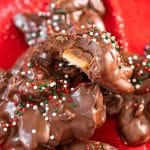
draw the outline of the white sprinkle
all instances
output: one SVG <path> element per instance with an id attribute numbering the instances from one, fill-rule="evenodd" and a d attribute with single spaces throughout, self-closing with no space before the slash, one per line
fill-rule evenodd
<path id="1" fill-rule="evenodd" d="M 23 72 L 22 70 L 21 75 L 23 75 L 24 77 L 25 73 L 24 70 Z"/>
<path id="2" fill-rule="evenodd" d="M 150 55 L 147 55 L 146 58 L 149 59 L 150 59 Z"/>
<path id="3" fill-rule="evenodd" d="M 71 88 L 71 91 L 74 91 L 74 88 Z"/>
<path id="4" fill-rule="evenodd" d="M 36 133 L 36 129 L 32 129 L 32 133 L 35 134 Z"/>
<path id="5" fill-rule="evenodd" d="M 142 65 L 145 66 L 146 66 L 146 62 L 142 62 Z"/>
<path id="6" fill-rule="evenodd" d="M 14 111 L 17 109 L 14 107 L 13 110 Z"/>
<path id="7" fill-rule="evenodd" d="M 16 124 L 15 120 L 14 122 L 13 120 L 12 125 L 15 126 Z"/>
<path id="8" fill-rule="evenodd" d="M 83 34 L 82 37 L 86 38 L 87 36 L 87 34 Z"/>
<path id="9" fill-rule="evenodd" d="M 91 32 L 88 34 L 92 36 L 93 34 L 93 32 Z"/>
<path id="10" fill-rule="evenodd" d="M 57 98 L 56 94 L 54 97 L 53 95 L 53 99 L 57 99 Z"/>
<path id="11" fill-rule="evenodd" d="M 50 138 L 52 140 L 54 140 L 55 136 L 54 138 L 54 135 L 51 135 Z"/>
<path id="12" fill-rule="evenodd" d="M 33 86 L 34 91 L 35 90 L 38 89 L 38 86 L 34 85 L 36 86 Z"/>
<path id="13" fill-rule="evenodd" d="M 48 111 L 49 109 L 49 107 L 46 107 L 45 110 Z"/>
<path id="14" fill-rule="evenodd" d="M 29 71 L 26 73 L 31 74 L 31 70 L 27 70 Z"/>
<path id="15" fill-rule="evenodd" d="M 141 88 L 140 87 L 140 85 L 138 84 L 134 87 L 137 89 Z"/>
<path id="16" fill-rule="evenodd" d="M 53 82 L 54 87 L 56 84 L 56 82 Z"/>
<path id="17" fill-rule="evenodd" d="M 50 6 L 52 9 L 55 8 L 55 3 L 51 3 Z"/>
<path id="18" fill-rule="evenodd" d="M 43 116 L 46 116 L 46 113 L 43 113 Z"/>
<path id="19" fill-rule="evenodd" d="M 68 75 L 66 73 L 65 78 L 68 78 Z"/>
<path id="20" fill-rule="evenodd" d="M 62 103 L 62 100 L 59 100 L 59 103 Z"/>
<path id="21" fill-rule="evenodd" d="M 31 35 L 32 37 L 36 37 L 36 33 L 32 33 Z M 30 67 L 30 62 L 29 65 Z"/>
<path id="22" fill-rule="evenodd" d="M 29 86 L 30 84 L 30 82 L 26 82 L 26 86 Z"/>
<path id="23" fill-rule="evenodd" d="M 93 35 L 98 36 L 100 34 L 97 32 Z"/>
<path id="24" fill-rule="evenodd" d="M 129 60 L 129 64 L 133 64 L 133 61 L 131 60 Z"/>
<path id="25" fill-rule="evenodd" d="M 3 130 L 5 133 L 8 129 L 7 128 L 3 128 Z"/>
<path id="26" fill-rule="evenodd" d="M 52 20 L 58 20 L 59 18 L 59 16 L 58 15 L 54 15 L 52 18 L 54 19 Z"/>
<path id="27" fill-rule="evenodd" d="M 9 127 L 9 124 L 7 122 L 6 127 Z"/>
<path id="28" fill-rule="evenodd" d="M 57 22 L 53 22 L 52 24 L 54 27 L 58 26 L 58 23 Z"/>
<path id="29" fill-rule="evenodd" d="M 41 101 L 40 106 L 43 106 L 45 104 L 42 102 Z"/>
<path id="30" fill-rule="evenodd" d="M 45 120 L 48 121 L 50 119 L 47 117 L 45 117 Z"/>
<path id="31" fill-rule="evenodd" d="M 93 38 L 92 41 L 95 42 L 96 42 L 96 38 Z"/>
<path id="32" fill-rule="evenodd" d="M 138 58 L 137 55 L 134 55 L 133 58 L 135 60 L 139 59 Z"/>
<path id="33" fill-rule="evenodd" d="M 133 80 L 132 78 L 132 82 L 135 83 L 136 81 L 135 77 Z"/>
<path id="34" fill-rule="evenodd" d="M 53 83 L 50 83 L 50 87 L 53 87 L 54 86 Z"/>
<path id="35" fill-rule="evenodd" d="M 132 57 L 128 57 L 129 62 L 131 59 L 132 61 Z"/>
<path id="36" fill-rule="evenodd" d="M 30 106 L 29 102 L 28 104 L 27 102 L 26 107 L 29 108 Z"/>
<path id="37" fill-rule="evenodd" d="M 142 104 L 140 104 L 138 109 L 139 111 L 143 111 L 144 109 L 144 105 Z"/>
<path id="38" fill-rule="evenodd" d="M 65 101 L 67 99 L 64 97 L 62 97 L 62 101 Z"/>
<path id="39" fill-rule="evenodd" d="M 56 26 L 55 29 L 55 31 L 60 31 L 60 27 Z"/>
<path id="40" fill-rule="evenodd" d="M 27 64 L 28 68 L 30 66 L 30 62 L 28 62 Z"/>
<path id="41" fill-rule="evenodd" d="M 138 71 L 141 73 L 139 74 L 143 74 L 143 70 Z"/>
<path id="42" fill-rule="evenodd" d="M 64 65 L 61 63 L 59 63 L 59 67 L 62 67 Z"/>
<path id="43" fill-rule="evenodd" d="M 54 117 L 57 115 L 54 111 L 52 114 L 53 118 Z"/>
<path id="44" fill-rule="evenodd" d="M 131 65 L 131 68 L 134 69 L 136 67 L 133 65 Z"/>
<path id="45" fill-rule="evenodd" d="M 67 82 L 67 80 L 64 80 L 65 85 Z"/>
<path id="46" fill-rule="evenodd" d="M 33 107 L 33 110 L 36 110 L 37 108 L 37 106 L 35 104 Z"/>
<path id="47" fill-rule="evenodd" d="M 51 24 L 52 21 L 49 19 L 47 21 L 48 24 Z"/>
<path id="48" fill-rule="evenodd" d="M 46 87 L 42 87 L 42 90 L 46 89 L 44 88 Z"/>
<path id="49" fill-rule="evenodd" d="M 82 30 L 84 28 L 86 27 L 83 25 L 81 25 Z"/>
<path id="50" fill-rule="evenodd" d="M 67 86 L 65 83 L 63 87 L 66 88 Z"/>
<path id="51" fill-rule="evenodd" d="M 62 35 L 63 34 L 67 32 L 64 30 L 61 31 Z"/>

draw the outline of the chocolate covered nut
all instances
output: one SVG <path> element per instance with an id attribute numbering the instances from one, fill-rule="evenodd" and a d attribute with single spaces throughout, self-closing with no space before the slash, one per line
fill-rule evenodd
<path id="1" fill-rule="evenodd" d="M 132 69 L 124 64 L 121 60 L 119 52 L 116 50 L 117 44 L 111 42 L 112 38 L 108 33 L 104 33 L 98 32 L 95 28 L 91 28 L 89 29 L 80 29 L 71 34 L 62 34 L 50 35 L 48 39 L 44 43 L 40 44 L 36 47 L 37 51 L 48 51 L 51 56 L 51 57 L 59 59 L 62 58 L 67 61 L 72 65 L 74 65 L 81 69 L 81 71 L 85 73 L 92 82 L 95 82 L 100 85 L 108 88 L 111 90 L 118 92 L 132 93 L 134 89 L 130 82 L 127 80 L 131 77 L 132 73 Z M 62 40 L 57 40 L 60 35 Z M 103 37 L 107 36 L 108 40 L 107 40 Z M 98 36 L 93 36 L 96 34 Z M 112 45 L 116 45 L 115 47 Z"/>
<path id="2" fill-rule="evenodd" d="M 123 96 L 121 94 L 117 94 L 109 91 L 103 88 L 102 87 L 103 98 L 104 96 L 104 101 L 106 105 L 106 109 L 107 115 L 114 115 L 119 114 L 121 109 L 122 109 L 123 100 Z"/>
<path id="3" fill-rule="evenodd" d="M 58 147 L 58 150 L 116 150 L 118 149 L 108 144 L 99 142 L 97 141 L 88 141 L 80 142 L 76 141 L 74 142 L 73 142 L 67 145 Z"/>
<path id="4" fill-rule="evenodd" d="M 128 143 L 134 145 L 142 143 L 144 143 L 150 140 L 150 124 L 149 115 L 148 104 L 150 99 L 150 95 L 149 93 L 142 96 L 132 95 L 124 96 L 124 103 L 119 116 L 119 127 L 122 135 Z"/>
<path id="5" fill-rule="evenodd" d="M 102 19 L 102 17 L 105 13 L 105 9 L 102 2 L 99 0 L 100 1 L 90 0 L 81 0 L 83 1 L 77 0 L 61 0 L 50 4 L 50 10 L 45 12 L 39 12 L 36 14 L 20 13 L 14 16 L 13 21 L 16 27 L 24 34 L 26 41 L 28 45 L 35 45 L 37 42 L 42 41 L 46 39 L 49 33 L 59 32 L 62 30 L 67 29 L 67 30 L 74 24 L 75 24 L 80 27 L 81 26 L 90 26 L 93 24 L 95 24 L 99 30 L 104 31 L 105 29 Z"/>
<path id="6" fill-rule="evenodd" d="M 131 83 L 133 84 L 134 88 L 135 88 L 134 93 L 138 95 L 142 95 L 146 93 L 149 93 L 150 91 L 150 55 L 148 54 L 143 55 L 145 56 L 140 56 L 136 54 L 123 53 L 122 55 L 124 58 L 125 62 L 133 68 L 133 73 L 131 79 Z"/>
<path id="7" fill-rule="evenodd" d="M 92 136 L 96 127 L 100 126 L 104 123 L 105 119 L 105 107 L 103 104 L 103 98 L 100 92 L 99 87 L 90 83 L 88 84 L 81 84 L 74 90 L 69 92 L 68 86 L 67 90 L 63 97 L 59 94 L 53 95 L 54 90 L 64 90 L 64 88 L 60 86 L 63 81 L 62 79 L 58 80 L 61 83 L 55 82 L 51 87 L 44 87 L 50 89 L 47 91 L 41 91 L 41 96 L 40 101 L 37 101 L 36 98 L 30 89 L 24 89 L 24 83 L 29 80 L 25 78 L 17 78 L 16 82 L 13 82 L 13 76 L 9 82 L 10 86 L 7 86 L 9 94 L 5 94 L 5 99 L 1 103 L 0 108 L 0 116 L 8 119 L 9 130 L 7 130 L 6 135 L 1 133 L 3 144 L 2 146 L 6 149 L 11 148 L 18 148 L 20 147 L 28 149 L 34 149 L 38 147 L 38 146 L 42 148 L 47 147 L 54 147 L 61 143 L 66 143 L 74 139 L 81 140 L 87 139 Z M 21 98 L 17 101 L 15 101 L 11 98 L 15 94 L 19 94 Z M 42 80 L 35 80 L 34 81 L 37 87 L 39 87 L 38 83 L 40 82 L 44 84 Z M 30 95 L 26 100 L 23 95 Z M 54 83 L 50 79 L 49 81 L 50 83 Z M 23 92 L 18 92 L 21 88 Z M 17 75 L 14 75 L 15 80 Z M 44 100 L 48 98 L 50 100 Z M 56 86 L 59 84 L 59 87 Z M 9 123 L 12 122 L 12 124 Z"/>

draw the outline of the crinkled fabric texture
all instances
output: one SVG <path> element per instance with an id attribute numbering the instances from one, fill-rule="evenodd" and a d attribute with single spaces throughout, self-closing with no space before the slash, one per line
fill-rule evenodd
<path id="1" fill-rule="evenodd" d="M 149 16 L 150 18 L 149 0 L 128 0 L 124 1 L 120 0 L 104 0 L 106 8 L 106 15 L 104 19 L 107 30 L 111 32 L 115 35 L 120 42 L 128 42 L 129 45 L 127 50 L 141 54 L 143 53 L 143 48 L 146 43 L 150 42 L 150 21 Z M 11 19 L 13 15 L 19 12 L 36 12 L 39 10 L 48 10 L 48 4 L 51 0 L 24 0 L 24 2 L 20 0 L 1 0 L 0 3 L 0 43 L 0 67 L 7 69 L 9 69 L 15 61 L 22 53 L 22 52 L 26 50 L 27 46 L 25 43 L 23 36 L 14 26 Z M 93 139 L 103 142 L 106 142 L 114 145 L 120 150 L 150 150 L 150 143 L 149 143 L 134 147 L 124 145 L 117 131 L 116 118 L 109 118 L 106 123 L 101 127 L 103 128 L 98 129 L 93 137 Z M 118 16 L 123 17 L 120 20 Z"/>

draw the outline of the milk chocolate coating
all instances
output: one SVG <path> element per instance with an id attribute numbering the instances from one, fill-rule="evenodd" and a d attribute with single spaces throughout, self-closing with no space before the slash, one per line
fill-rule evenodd
<path id="1" fill-rule="evenodd" d="M 32 102 L 32 105 L 37 107 L 35 108 L 31 106 L 29 108 L 23 107 L 22 109 L 21 104 L 27 106 L 27 103 L 22 101 L 16 106 L 14 102 L 9 100 L 8 102 L 4 100 L 1 104 L 1 108 L 0 115 L 3 118 L 7 118 L 10 123 L 12 118 L 17 118 L 17 125 L 13 127 L 8 127 L 8 134 L 5 135 L 1 134 L 4 143 L 2 147 L 6 149 L 12 145 L 21 145 L 16 143 L 21 143 L 22 147 L 29 149 L 35 149 L 42 144 L 43 147 L 50 146 L 56 146 L 60 143 L 66 143 L 74 139 L 80 140 L 84 140 L 90 138 L 93 134 L 96 127 L 100 126 L 104 123 L 105 119 L 105 108 L 103 105 L 103 99 L 98 87 L 94 85 L 90 84 L 81 84 L 77 89 L 69 94 L 65 94 L 66 101 L 63 102 L 63 104 L 58 104 L 61 106 L 56 107 L 56 103 L 51 101 L 59 102 L 59 100 L 51 100 L 46 107 L 50 109 L 45 112 L 48 118 L 48 122 L 40 112 L 41 109 L 38 103 Z M 57 115 L 53 116 L 55 107 L 56 108 L 58 109 Z M 21 109 L 21 113 L 19 116 L 14 112 Z M 18 138 L 18 141 L 13 141 L 11 138 L 15 137 Z M 4 136 L 6 139 L 6 135 L 8 139 L 5 142 Z M 68 102 L 70 98 L 73 102 Z M 49 138 L 54 135 L 54 139 Z M 35 133 L 31 133 L 34 129 Z M 13 137 L 7 136 L 12 135 Z M 12 108 L 10 109 L 7 108 Z"/>
<path id="2" fill-rule="evenodd" d="M 124 58 L 125 62 L 134 67 L 133 72 L 131 79 L 131 81 L 134 87 L 135 88 L 134 93 L 138 95 L 142 95 L 146 93 L 149 93 L 150 91 L 150 60 L 149 55 L 147 52 L 144 56 L 140 56 L 136 54 L 124 53 L 122 55 Z"/>
<path id="3" fill-rule="evenodd" d="M 95 0 L 86 0 L 82 1 L 78 0 L 62 0 L 51 4 L 50 6 L 50 10 L 46 12 L 39 12 L 36 14 L 21 13 L 17 14 L 13 17 L 13 21 L 16 27 L 24 34 L 26 41 L 28 45 L 34 45 L 38 42 L 46 39 L 49 33 L 58 32 L 62 30 L 63 29 L 69 29 L 74 23 L 78 26 L 84 25 L 87 26 L 94 24 L 96 25 L 98 29 L 104 31 L 105 29 L 102 19 L 102 17 L 105 13 L 105 9 L 101 1 L 96 2 Z M 51 5 L 54 5 L 54 9 L 53 6 L 51 9 Z"/>
<path id="4" fill-rule="evenodd" d="M 77 0 L 62 0 L 55 3 L 61 6 L 60 7 L 64 10 L 69 13 L 74 12 L 78 10 L 88 9 L 91 8 L 97 12 L 99 13 L 99 15 L 103 16 L 105 12 L 105 9 L 102 1 L 100 0 L 99 1 L 93 0 L 81 0 L 83 1 Z"/>
<path id="5" fill-rule="evenodd" d="M 106 105 L 106 109 L 107 115 L 115 115 L 119 114 L 121 109 L 122 109 L 123 101 L 123 96 L 121 94 L 117 94 L 107 90 L 108 89 L 100 88 L 102 89 L 102 93 L 104 98 L 104 101 Z"/>
<path id="6" fill-rule="evenodd" d="M 89 141 L 79 142 L 75 141 L 77 142 L 73 142 L 69 144 L 64 146 L 60 146 L 58 149 L 59 150 L 116 150 L 118 149 L 108 144 L 99 142 L 97 141 Z"/>
<path id="7" fill-rule="evenodd" d="M 40 146 L 40 149 L 53 149 L 60 144 L 65 144 L 71 141 L 76 140 L 80 140 L 80 141 L 89 139 L 93 135 L 96 128 L 100 126 L 105 122 L 106 116 L 105 107 L 103 103 L 103 97 L 100 90 L 98 86 L 92 83 L 82 83 L 76 86 L 77 87 L 72 87 L 70 79 L 72 72 L 62 71 L 58 72 L 54 70 L 54 66 L 58 64 L 59 68 L 63 66 L 59 63 L 66 63 L 63 61 L 58 59 L 57 61 L 52 61 L 49 56 L 46 51 L 36 51 L 36 48 L 31 48 L 21 56 L 11 70 L 12 77 L 8 79 L 8 83 L 1 96 L 0 109 L 1 124 L 0 129 L 0 140 L 3 149 L 9 149 L 13 148 L 20 149 L 36 149 Z M 66 65 L 69 71 L 72 66 Z M 77 71 L 76 69 L 73 73 Z"/>
<path id="8" fill-rule="evenodd" d="M 125 64 L 120 61 L 120 55 L 118 51 L 113 47 L 111 42 L 107 43 L 105 43 L 105 39 L 102 38 L 105 33 L 100 33 L 96 31 L 92 31 L 95 29 L 91 28 L 86 30 L 84 29 L 78 30 L 72 34 L 62 34 L 50 35 L 46 41 L 40 43 L 35 49 L 36 52 L 40 51 L 44 51 L 50 54 L 52 58 L 56 58 L 59 59 L 63 57 L 65 61 L 66 59 L 70 64 L 75 65 L 81 69 L 88 77 L 92 82 L 96 82 L 98 84 L 102 86 L 104 86 L 114 91 L 120 92 L 131 93 L 133 92 L 133 88 L 131 84 L 128 81 L 132 74 L 132 69 L 127 66 L 123 65 Z M 72 55 L 74 56 L 86 66 L 80 67 L 81 64 L 78 62 L 74 62 L 75 60 L 68 55 Z M 88 35 L 91 31 L 93 33 L 91 34 L 99 33 L 96 37 Z M 93 38 L 97 41 L 98 42 L 96 42 L 92 40 Z M 65 54 L 67 54 L 68 58 L 66 58 Z M 82 36 L 86 34 L 86 37 Z M 67 59 L 69 58 L 70 60 Z"/>
<path id="9" fill-rule="evenodd" d="M 124 97 L 124 101 L 123 106 L 121 110 L 121 112 L 119 116 L 119 128 L 123 137 L 127 142 L 128 143 L 134 145 L 148 142 L 150 139 L 150 122 L 149 111 L 150 93 L 148 93 L 146 94 L 141 96 L 133 95 L 125 95 Z"/>

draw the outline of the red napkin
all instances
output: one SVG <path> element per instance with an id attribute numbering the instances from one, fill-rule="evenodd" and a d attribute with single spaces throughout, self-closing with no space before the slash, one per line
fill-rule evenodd
<path id="1" fill-rule="evenodd" d="M 119 42 L 125 50 L 127 50 L 141 54 L 143 53 L 143 48 L 146 43 L 150 42 L 150 29 L 149 31 L 150 23 L 150 19 L 147 17 L 150 17 L 149 0 L 104 0 L 106 8 L 106 15 L 104 20 L 107 30 L 111 32 L 112 34 L 116 36 Z M 15 61 L 27 47 L 24 41 L 23 35 L 14 27 L 11 20 L 12 16 L 18 12 L 36 12 L 39 10 L 44 10 L 48 9 L 48 4 L 51 0 L 26 0 L 22 1 L 16 0 L 1 0 L 0 3 L 0 67 L 7 69 L 9 69 Z M 97 130 L 92 138 L 93 139 L 101 141 L 110 143 L 115 146 L 120 150 L 150 150 L 150 143 L 149 143 L 134 147 L 128 146 L 123 144 L 122 140 L 121 140 L 117 130 L 116 117 L 111 117 L 113 118 L 108 118 L 106 123 L 101 128 Z"/>

